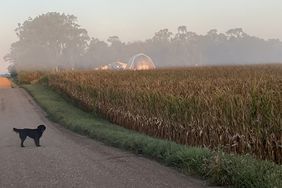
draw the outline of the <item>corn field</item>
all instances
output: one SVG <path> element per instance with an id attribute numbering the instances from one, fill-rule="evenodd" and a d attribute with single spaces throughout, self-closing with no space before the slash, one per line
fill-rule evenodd
<path id="1" fill-rule="evenodd" d="M 260 159 L 271 160 L 282 165 L 282 121 L 281 117 L 282 109 L 282 65 L 259 65 L 254 66 L 210 67 L 203 67 L 179 69 L 172 69 L 141 71 L 74 71 L 48 74 L 48 84 L 56 90 L 68 96 L 85 110 L 99 113 L 111 121 L 129 129 L 135 130 L 145 134 L 187 145 L 205 147 L 215 150 L 222 150 L 229 153 L 244 154 L 250 154 Z"/>

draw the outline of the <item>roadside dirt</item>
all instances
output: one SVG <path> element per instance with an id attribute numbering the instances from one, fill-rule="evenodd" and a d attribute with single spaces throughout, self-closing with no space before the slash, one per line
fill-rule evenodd
<path id="1" fill-rule="evenodd" d="M 11 88 L 11 81 L 4 77 L 0 77 L 0 88 Z"/>

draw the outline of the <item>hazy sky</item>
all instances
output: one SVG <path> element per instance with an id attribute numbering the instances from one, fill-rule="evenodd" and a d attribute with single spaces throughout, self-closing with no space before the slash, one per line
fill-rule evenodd
<path id="1" fill-rule="evenodd" d="M 167 28 L 174 33 L 179 25 L 186 25 L 189 30 L 202 34 L 214 28 L 218 29 L 221 33 L 231 28 L 241 27 L 249 34 L 258 36 L 264 38 L 277 38 L 282 39 L 282 0 L 1 0 L 0 5 L 0 72 L 3 67 L 3 62 L 2 58 L 8 51 L 11 43 L 17 40 L 14 31 L 18 23 L 22 23 L 29 17 L 33 18 L 38 15 L 47 12 L 54 11 L 63 13 L 72 14 L 78 17 L 78 23 L 84 28 L 88 30 L 90 36 L 105 40 L 112 35 L 118 35 L 122 41 L 130 41 L 147 39 L 153 36 L 156 31 L 163 28 Z"/>

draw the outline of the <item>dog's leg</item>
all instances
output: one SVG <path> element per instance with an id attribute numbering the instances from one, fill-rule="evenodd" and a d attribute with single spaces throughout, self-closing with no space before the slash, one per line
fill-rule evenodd
<path id="1" fill-rule="evenodd" d="M 21 143 L 21 147 L 25 147 L 24 146 L 23 144 L 26 138 L 26 135 L 20 134 L 19 137 L 20 135 Z"/>
<path id="2" fill-rule="evenodd" d="M 35 138 L 34 141 L 36 146 L 39 147 L 40 145 L 39 138 Z"/>
<path id="3" fill-rule="evenodd" d="M 21 147 L 24 147 L 23 142 L 24 144 L 24 140 L 21 140 Z"/>

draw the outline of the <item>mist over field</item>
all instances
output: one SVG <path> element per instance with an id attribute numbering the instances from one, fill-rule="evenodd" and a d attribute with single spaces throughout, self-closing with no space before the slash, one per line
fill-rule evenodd
<path id="1" fill-rule="evenodd" d="M 0 187 L 149 187 L 179 187 L 192 188 L 213 187 L 273 187 L 277 188 L 282 186 L 282 25 L 280 24 L 282 16 L 282 0 L 263 1 L 253 0 L 105 0 L 58 0 L 38 1 L 2 0 L 0 8 L 0 139 Z"/>
<path id="2" fill-rule="evenodd" d="M 99 39 L 89 35 L 86 29 L 80 26 L 76 16 L 56 12 L 51 12 L 37 16 L 34 18 L 30 18 L 18 25 L 15 31 L 18 39 L 11 46 L 11 50 L 4 58 L 7 62 L 11 63 L 10 70 L 21 70 L 34 69 L 38 70 L 45 69 L 93 69 L 117 62 L 128 64 L 129 60 L 136 54 L 143 53 L 150 57 L 157 68 L 215 65 L 253 64 L 276 63 L 282 62 L 282 42 L 278 39 L 271 39 L 267 40 L 245 33 L 242 28 L 232 28 L 224 33 L 220 33 L 216 29 L 212 29 L 203 35 L 190 31 L 188 26 L 180 25 L 175 33 L 165 28 L 160 28 L 152 37 L 142 41 L 128 42 L 124 42 L 120 40 L 119 36 L 111 36 L 105 41 Z"/>

